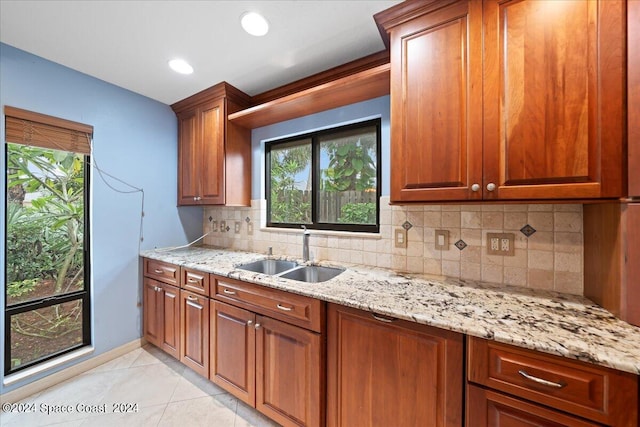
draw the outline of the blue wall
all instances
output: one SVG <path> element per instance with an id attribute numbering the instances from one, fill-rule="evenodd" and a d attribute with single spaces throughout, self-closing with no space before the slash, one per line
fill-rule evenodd
<path id="1" fill-rule="evenodd" d="M 265 199 L 264 175 L 265 161 L 264 155 L 265 151 L 265 141 L 291 136 L 321 129 L 335 127 L 341 125 L 377 117 L 381 117 L 381 177 L 382 183 L 381 192 L 382 196 L 389 196 L 390 190 L 390 96 L 384 96 L 370 100 L 279 123 L 252 130 L 252 199 Z"/>
<path id="2" fill-rule="evenodd" d="M 0 43 L 0 106 L 8 105 L 87 124 L 94 126 L 94 156 L 103 170 L 145 191 L 144 240 L 141 245 L 142 249 L 180 245 L 199 237 L 202 229 L 202 209 L 197 207 L 176 208 L 177 144 L 177 120 L 170 107 L 166 105 L 6 45 Z M 92 219 L 91 230 L 92 252 L 92 292 L 94 356 L 120 346 L 141 336 L 141 320 L 139 276 L 138 241 L 141 206 L 141 194 L 119 194 L 108 188 L 92 170 Z M 6 392 L 25 383 L 4 387 L 0 383 L 0 392 Z M 0 267 L 4 284 L 4 251 L 2 249 Z M 0 135 L 4 142 L 4 114 L 1 115 Z M 5 239 L 5 220 L 0 224 L 0 238 Z M 4 335 L 4 314 L 0 318 L 0 329 Z M 0 155 L 1 164 L 6 165 L 4 148 Z M 0 307 L 4 308 L 4 292 L 0 292 Z M 111 181 L 112 185 L 120 189 L 128 189 L 121 184 Z M 4 370 L 3 363 L 4 357 L 0 357 L 0 375 Z M 3 172 L 0 183 L 5 189 L 5 176 Z"/>

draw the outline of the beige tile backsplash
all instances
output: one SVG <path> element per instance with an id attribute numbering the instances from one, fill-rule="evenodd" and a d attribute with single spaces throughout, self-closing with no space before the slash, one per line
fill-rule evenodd
<path id="1" fill-rule="evenodd" d="M 405 272 L 429 274 L 558 291 L 583 295 L 583 221 L 582 204 L 513 204 L 389 206 L 389 197 L 381 197 L 380 234 L 363 236 L 356 233 L 320 232 L 311 231 L 310 250 L 313 259 L 374 266 Z M 209 217 L 218 222 L 225 220 L 230 230 L 225 232 L 214 232 L 205 237 L 205 244 L 264 253 L 272 246 L 275 255 L 301 256 L 302 235 L 300 230 L 265 229 L 265 200 L 253 200 L 251 208 L 223 207 L 212 207 L 204 210 L 203 228 L 205 233 L 211 230 Z M 515 234 L 515 256 L 488 255 L 486 249 L 486 232 L 507 232 Z M 408 232 L 407 248 L 396 248 L 393 242 L 393 229 L 400 227 L 406 220 L 413 225 Z M 449 250 L 434 249 L 435 229 L 449 230 Z M 537 231 L 527 238 L 520 230 L 527 223 Z M 454 244 L 461 239 L 468 245 L 460 251 Z M 240 233 L 234 233 L 235 222 L 241 222 Z M 253 225 L 253 233 L 249 236 L 247 217 Z"/>

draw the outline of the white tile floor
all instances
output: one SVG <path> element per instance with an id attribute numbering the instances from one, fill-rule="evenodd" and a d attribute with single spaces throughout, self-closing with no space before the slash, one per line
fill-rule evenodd
<path id="1" fill-rule="evenodd" d="M 206 379 L 201 377 L 155 347 L 149 345 L 138 349 L 76 377 L 41 392 L 22 401 L 35 411 L 24 413 L 0 413 L 0 426 L 6 427 L 47 426 L 169 426 L 192 427 L 198 426 L 233 427 L 269 427 L 277 425 Z M 123 413 L 114 412 L 114 404 L 133 405 L 137 404 L 137 412 Z M 67 413 L 46 413 L 47 406 L 67 405 L 72 409 Z M 101 414 L 82 412 L 83 405 L 106 410 Z"/>

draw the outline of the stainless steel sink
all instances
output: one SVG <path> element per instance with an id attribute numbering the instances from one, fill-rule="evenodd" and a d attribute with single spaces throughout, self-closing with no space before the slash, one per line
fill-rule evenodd
<path id="1" fill-rule="evenodd" d="M 312 283 L 322 282 L 330 280 L 343 272 L 343 269 L 329 267 L 315 266 L 302 266 L 280 275 L 280 277 L 288 279 Z"/>
<path id="2" fill-rule="evenodd" d="M 265 259 L 238 266 L 237 268 L 254 272 L 267 274 L 270 275 L 274 275 L 290 270 L 298 265 L 296 262 L 291 261 L 281 260 Z"/>

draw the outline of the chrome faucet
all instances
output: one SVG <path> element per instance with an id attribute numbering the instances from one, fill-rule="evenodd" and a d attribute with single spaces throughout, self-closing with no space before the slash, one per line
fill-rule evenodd
<path id="1" fill-rule="evenodd" d="M 303 235 L 303 261 L 305 262 L 309 261 L 309 239 L 310 233 L 307 229 L 305 225 L 301 225 L 302 229 L 304 230 Z"/>

